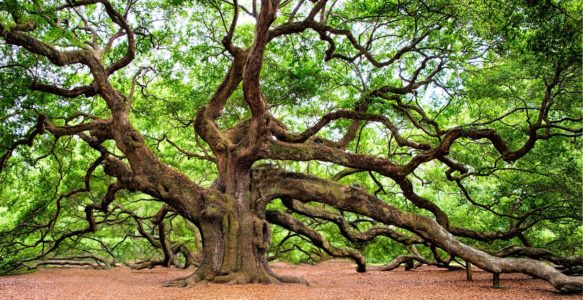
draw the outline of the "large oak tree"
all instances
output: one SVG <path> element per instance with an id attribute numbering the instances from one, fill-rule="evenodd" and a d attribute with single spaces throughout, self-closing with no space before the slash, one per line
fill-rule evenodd
<path id="1" fill-rule="evenodd" d="M 122 0 L 10 1 L 0 2 L 2 145 L 0 169 L 6 183 L 3 195 L 34 188 L 17 174 L 58 173 L 57 179 L 38 184 L 50 201 L 32 208 L 2 239 L 5 257 L 14 252 L 29 251 L 27 261 L 39 261 L 69 240 L 133 218 L 140 234 L 165 253 L 164 265 L 168 265 L 173 252 L 189 256 L 189 250 L 167 240 L 164 218 L 179 215 L 195 225 L 202 238 L 202 256 L 195 274 L 169 283 L 182 286 L 204 281 L 238 283 L 303 282 L 299 279 L 279 276 L 269 270 L 267 255 L 272 239 L 272 224 L 303 237 L 333 257 L 353 258 L 360 273 L 366 270 L 365 254 L 355 248 L 333 245 L 314 224 L 334 224 L 341 235 L 356 245 L 384 236 L 404 245 L 431 248 L 435 262 L 421 257 L 416 249 L 384 268 L 389 269 L 412 260 L 446 266 L 457 257 L 495 274 L 519 272 L 549 281 L 560 292 L 581 292 L 583 279 L 565 275 L 547 261 L 568 269 L 581 264 L 581 257 L 564 257 L 534 246 L 537 232 L 545 227 L 580 230 L 581 211 L 580 188 L 581 84 L 580 5 L 574 1 L 286 1 L 152 1 Z M 160 230 L 155 236 L 143 228 L 148 219 L 115 203 L 120 195 L 146 195 L 165 204 L 151 220 Z M 61 206 L 82 196 L 83 226 L 59 231 Z M 479 246 L 502 241 L 519 243 L 496 253 Z M 30 222 L 45 209 L 51 215 L 45 223 Z M 76 178 L 77 187 L 64 191 L 60 182 Z M 67 173 L 84 168 L 83 175 Z M 9 206 L 17 206 L 20 200 L 10 200 Z M 481 230 L 477 223 L 489 223 Z"/>

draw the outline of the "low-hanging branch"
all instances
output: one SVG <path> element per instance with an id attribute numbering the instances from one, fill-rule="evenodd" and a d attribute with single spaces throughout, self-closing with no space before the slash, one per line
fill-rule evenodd
<path id="1" fill-rule="evenodd" d="M 417 236 L 409 236 L 402 234 L 387 226 L 380 225 L 376 225 L 363 232 L 357 230 L 342 216 L 326 209 L 315 206 L 309 206 L 299 201 L 290 199 L 283 199 L 284 205 L 295 212 L 305 216 L 322 219 L 335 223 L 339 228 L 341 233 L 349 240 L 355 242 L 367 242 L 372 240 L 378 236 L 386 236 L 404 245 L 419 244 L 423 244 L 425 241 Z"/>
<path id="2" fill-rule="evenodd" d="M 295 218 L 288 214 L 282 212 L 270 210 L 266 212 L 266 218 L 270 223 L 278 225 L 284 228 L 307 237 L 317 246 L 321 248 L 333 257 L 347 257 L 352 259 L 357 263 L 357 272 L 366 272 L 366 263 L 365 259 L 361 253 L 354 249 L 345 247 L 343 248 L 333 247 L 321 234 L 307 226 Z"/>
<path id="3" fill-rule="evenodd" d="M 29 216 L 11 234 L 23 233 L 23 238 L 8 242 L 10 249 L 40 249 L 42 254 L 24 258 L 22 262 L 45 264 L 49 253 L 57 253 L 64 241 L 94 234 L 100 226 L 132 223 L 137 233 L 125 235 L 144 239 L 164 257 L 139 262 L 137 267 L 172 264 L 181 253 L 189 266 L 194 260 L 184 244 L 171 242 L 172 216 L 181 215 L 202 237 L 202 251 L 195 273 L 167 283 L 171 286 L 185 286 L 203 282 L 234 283 L 306 283 L 303 279 L 275 275 L 267 264 L 272 222 L 323 249 L 330 256 L 352 258 L 361 272 L 366 270 L 365 256 L 356 249 L 335 247 L 304 218 L 319 223 L 334 223 L 351 243 L 368 243 L 383 235 L 402 245 L 424 244 L 432 251 L 435 263 L 417 255 L 399 257 L 386 268 L 414 261 L 448 267 L 457 257 L 495 274 L 521 272 L 547 281 L 560 291 L 580 293 L 583 288 L 582 278 L 567 276 L 541 260 L 569 268 L 580 265 L 580 258 L 566 258 L 533 247 L 509 248 L 490 254 L 457 239 L 461 237 L 477 241 L 509 240 L 516 237 L 529 247 L 529 232 L 544 222 L 569 221 L 572 228 L 580 215 L 557 203 L 496 201 L 494 208 L 476 201 L 460 180 L 479 176 L 474 167 L 492 162 L 493 168 L 540 159 L 545 154 L 570 149 L 558 162 L 577 164 L 571 157 L 582 134 L 576 111 L 581 55 L 572 42 L 580 39 L 572 18 L 561 5 L 545 7 L 550 17 L 541 19 L 538 5 L 508 3 L 517 27 L 528 31 L 523 35 L 510 36 L 480 17 L 480 8 L 459 8 L 459 3 L 413 2 L 386 3 L 355 10 L 350 2 L 260 0 L 249 8 L 239 2 L 170 4 L 154 14 L 151 6 L 136 1 L 82 0 L 28 4 L 14 1 L 0 5 L 3 16 L 0 31 L 8 67 L 15 56 L 38 61 L 33 82 L 9 82 L 7 90 L 16 91 L 22 85 L 51 96 L 44 100 L 26 97 L 22 111 L 39 117 L 32 129 L 5 127 L 9 135 L 23 137 L 15 142 L 7 142 L 0 158 L 0 172 L 8 171 L 7 163 L 23 145 L 32 146 L 42 133 L 54 137 L 54 148 L 59 140 L 81 146 L 67 161 L 85 158 L 86 148 L 99 156 L 86 169 L 83 187 L 61 193 L 60 182 L 71 181 L 78 167 L 72 163 L 70 176 L 53 147 L 51 154 L 60 172 L 53 202 L 56 214 L 49 216 Z M 492 224 L 483 232 L 460 226 L 447 213 L 450 203 L 434 201 L 417 187 L 415 177 L 430 191 L 452 190 L 469 202 L 468 207 L 492 215 L 508 225 L 504 232 Z M 119 205 L 109 210 L 120 190 L 144 194 L 165 204 L 155 215 L 146 218 Z M 176 30 L 169 21 L 153 31 L 146 27 L 157 22 L 151 18 L 181 6 L 191 9 L 183 15 L 190 30 Z M 373 195 L 361 186 L 340 184 L 338 179 L 367 171 L 378 192 Z M 302 162 L 320 161 L 336 175 L 330 180 L 300 172 Z M 64 207 L 76 207 L 70 215 L 85 226 L 63 232 L 56 232 Z M 103 177 L 104 196 L 99 201 L 94 198 L 93 177 Z M 256 21 L 252 30 L 239 24 L 241 8 Z M 343 217 L 344 212 L 353 213 L 372 225 L 367 229 Z M 283 121 L 286 116 L 291 120 L 314 124 L 301 132 Z M 166 156 L 164 141 L 191 161 Z M 80 211 L 78 203 L 66 203 L 73 195 L 93 200 Z M 205 75 L 207 62 L 225 66 L 225 71 Z M 184 146 L 192 138 L 205 154 L 200 156 Z M 274 60 L 292 71 L 272 75 Z M 87 265 L 86 260 L 54 260 L 55 264 Z M 297 83 L 313 86 L 298 93 L 286 91 Z M 555 45 L 542 45 L 539 32 L 546 32 Z M 13 116 L 1 118 L 18 122 L 22 110 L 7 110 Z M 287 213 L 268 205 L 281 198 Z M 497 106 L 486 112 L 473 107 L 476 103 Z M 452 180 L 451 187 L 432 185 L 438 180 Z M 25 243 L 27 235 L 40 235 L 32 246 Z M 302 53 L 312 65 L 304 70 Z M 205 160 L 204 170 L 191 162 Z M 282 165 L 277 168 L 262 163 L 275 161 Z M 219 22 L 205 23 L 209 16 L 216 17 Z M 175 71 L 184 75 L 184 81 L 176 80 Z M 318 202 L 326 206 L 310 206 L 307 202 Z M 180 131 L 191 125 L 194 133 Z M 159 88 L 160 97 L 148 90 Z M 384 185 L 389 179 L 395 192 Z M 192 51 L 184 56 L 172 51 Z M 188 23 L 199 18 L 203 25 Z M 481 24 L 493 30 L 485 34 Z M 204 40 L 204 48 L 192 43 Z M 282 106 L 273 99 L 286 99 Z M 399 207 L 406 200 L 407 212 Z M 376 122 L 383 128 L 367 127 Z M 138 85 L 143 95 L 134 93 Z M 313 46 L 321 42 L 326 49 Z"/>
<path id="4" fill-rule="evenodd" d="M 521 258 L 517 259 L 503 258 L 497 258 L 487 253 L 463 244 L 437 222 L 429 218 L 401 211 L 397 208 L 387 204 L 363 190 L 346 187 L 334 182 L 311 176 L 274 169 L 268 173 L 270 178 L 257 187 L 264 190 L 263 197 L 289 197 L 304 201 L 316 201 L 367 216 L 385 224 L 397 226 L 413 232 L 449 253 L 472 263 L 483 269 L 494 273 L 517 272 L 522 272 L 541 279 L 546 279 L 558 289 L 562 291 L 569 291 L 583 284 L 582 278 L 565 276 L 554 268 L 540 261 Z"/>

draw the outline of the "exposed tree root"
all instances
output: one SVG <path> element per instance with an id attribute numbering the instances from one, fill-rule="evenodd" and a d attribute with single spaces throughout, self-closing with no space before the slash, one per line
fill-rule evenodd
<path id="1" fill-rule="evenodd" d="M 216 276 L 207 276 L 201 275 L 198 271 L 188 276 L 168 281 L 164 283 L 164 287 L 187 287 L 199 284 L 217 283 L 222 284 L 240 285 L 241 284 L 301 284 L 309 286 L 309 283 L 304 279 L 299 277 L 283 276 L 279 276 L 270 272 L 259 272 L 255 274 L 251 274 L 242 272 L 237 272 Z"/>
<path id="2" fill-rule="evenodd" d="M 192 286 L 198 284 L 206 284 L 208 281 L 204 279 L 196 272 L 188 276 L 175 279 L 168 281 L 167 280 L 164 284 L 165 287 L 185 287 Z"/>
<path id="3" fill-rule="evenodd" d="M 237 284 L 259 283 L 264 284 L 279 284 L 283 283 L 276 278 L 265 273 L 263 274 L 249 274 L 240 272 L 236 272 L 230 274 L 219 276 L 212 281 L 216 283 Z"/>
<path id="4" fill-rule="evenodd" d="M 310 286 L 309 282 L 302 277 L 286 276 L 274 275 L 279 281 L 283 283 L 296 284 L 302 284 L 309 287 Z"/>

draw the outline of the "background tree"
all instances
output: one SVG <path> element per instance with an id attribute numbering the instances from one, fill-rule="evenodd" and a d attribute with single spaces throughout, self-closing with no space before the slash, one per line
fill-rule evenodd
<path id="1" fill-rule="evenodd" d="M 0 6 L 2 116 L 0 169 L 2 178 L 2 230 L 0 264 L 5 272 L 57 261 L 79 265 L 92 258 L 97 266 L 138 258 L 132 249 L 148 247 L 154 254 L 131 266 L 199 265 L 194 275 L 167 283 L 181 286 L 203 281 L 246 283 L 303 282 L 271 273 L 267 258 L 316 259 L 315 245 L 329 256 L 353 258 L 359 271 L 366 271 L 366 257 L 376 261 L 408 251 L 383 269 L 391 269 L 406 261 L 411 269 L 414 261 L 452 268 L 458 257 L 493 273 L 522 272 L 548 281 L 561 292 L 581 292 L 583 280 L 562 274 L 580 271 L 581 207 L 581 85 L 580 4 L 575 1 L 273 1 L 133 1 L 82 0 L 76 1 L 3 1 Z M 194 250 L 195 240 L 203 244 Z"/>

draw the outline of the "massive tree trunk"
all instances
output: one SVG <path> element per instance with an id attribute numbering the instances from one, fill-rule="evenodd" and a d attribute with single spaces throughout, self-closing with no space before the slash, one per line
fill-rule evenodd
<path id="1" fill-rule="evenodd" d="M 212 187 L 222 194 L 226 205 L 221 208 L 212 203 L 208 203 L 203 210 L 198 224 L 203 240 L 203 259 L 195 273 L 187 277 L 167 282 L 168 286 L 185 286 L 193 283 L 210 281 L 220 283 L 232 283 L 236 284 L 253 283 L 274 283 L 289 282 L 298 283 L 305 282 L 301 279 L 279 276 L 270 271 L 267 261 L 267 251 L 271 242 L 271 229 L 265 218 L 265 211 L 266 201 L 252 192 L 250 184 L 250 169 L 234 158 L 228 159 L 219 159 L 220 177 Z"/>
<path id="2" fill-rule="evenodd" d="M 193 276 L 188 279 L 189 282 L 204 280 L 219 282 L 246 283 L 266 283 L 277 282 L 270 274 L 265 258 L 265 253 L 270 241 L 269 227 L 257 214 L 247 209 L 243 209 L 223 215 L 205 215 L 199 224 L 204 240 L 204 256 L 199 268 Z"/>
<path id="3" fill-rule="evenodd" d="M 234 31 L 235 21 L 223 42 L 235 58 L 227 75 L 208 105 L 200 110 L 196 118 L 195 129 L 209 145 L 215 155 L 218 171 L 218 178 L 212 188 L 222 199 L 220 208 L 211 202 L 207 202 L 202 211 L 199 223 L 204 245 L 204 258 L 197 272 L 185 279 L 171 282 L 170 285 L 182 285 L 194 282 L 210 280 L 217 282 L 248 283 L 272 283 L 284 281 L 300 282 L 300 280 L 278 277 L 271 272 L 267 264 L 266 252 L 271 241 L 270 227 L 265 218 L 266 201 L 252 192 L 250 174 L 252 163 L 259 159 L 257 152 L 266 139 L 268 130 L 267 106 L 259 84 L 259 80 L 269 28 L 274 19 L 279 1 L 264 0 L 257 21 L 253 45 L 248 49 L 242 50 L 233 46 L 230 40 Z M 220 115 L 227 100 L 242 81 L 244 98 L 250 109 L 252 115 L 251 119 L 226 132 L 221 131 L 215 121 Z"/>

